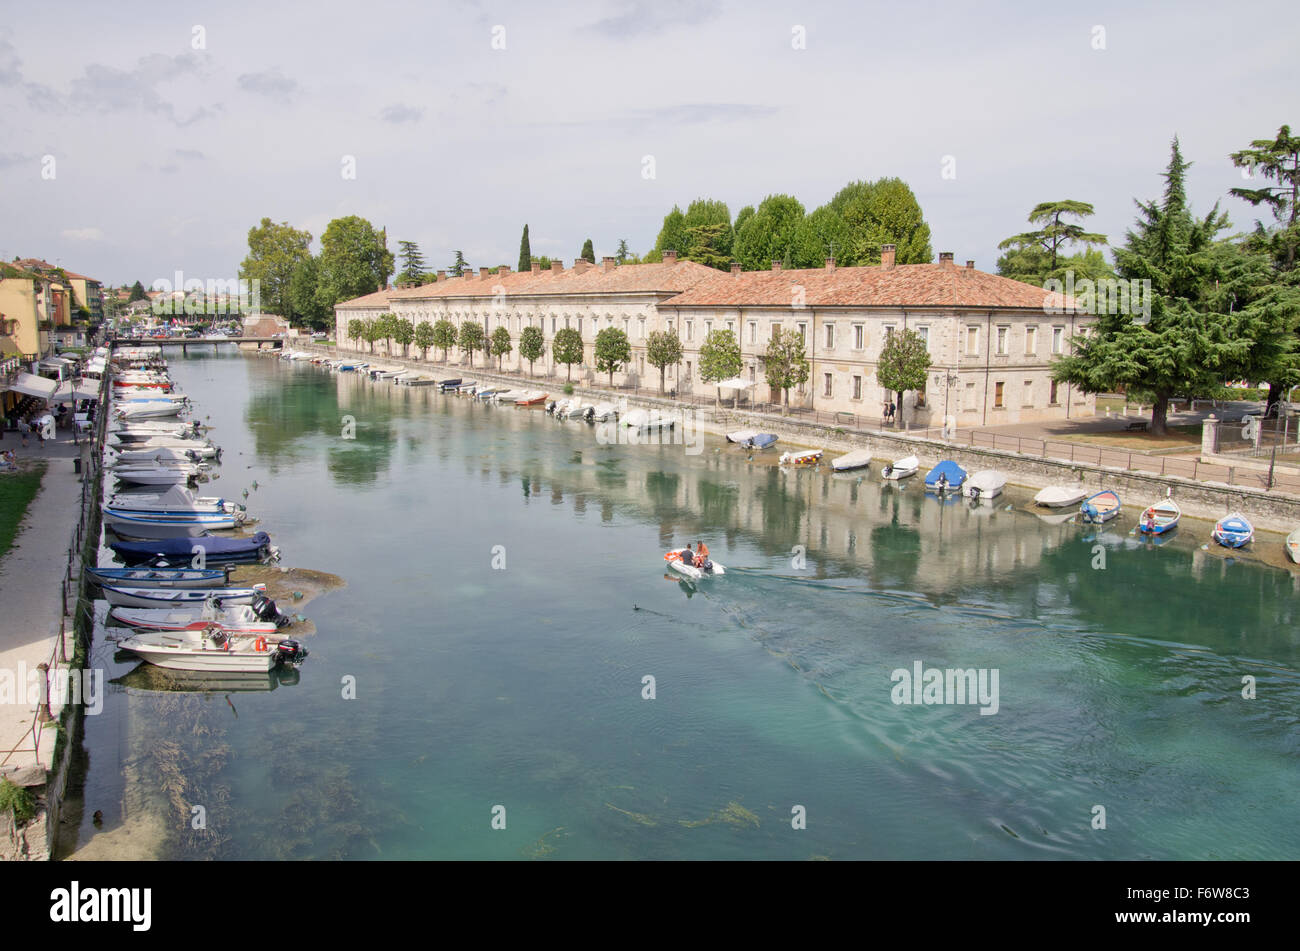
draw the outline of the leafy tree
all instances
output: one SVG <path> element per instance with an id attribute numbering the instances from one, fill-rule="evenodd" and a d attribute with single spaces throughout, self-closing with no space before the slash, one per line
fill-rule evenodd
<path id="1" fill-rule="evenodd" d="M 449 266 L 448 270 L 451 275 L 457 277 L 463 276 L 465 271 L 468 267 L 464 257 L 462 251 L 458 250 L 454 252 L 455 256 L 453 263 Z"/>
<path id="2" fill-rule="evenodd" d="M 293 313 L 290 298 L 290 281 L 298 265 L 310 255 L 311 233 L 292 228 L 288 223 L 276 224 L 264 217 L 259 225 L 250 229 L 247 236 L 249 252 L 240 265 L 239 278 L 259 282 L 261 298 L 269 312 L 288 318 Z"/>
<path id="3" fill-rule="evenodd" d="M 731 230 L 729 224 L 713 223 L 692 226 L 687 229 L 686 236 L 688 246 L 683 256 L 684 260 L 690 260 L 725 271 L 731 266 Z"/>
<path id="4" fill-rule="evenodd" d="M 491 355 L 498 357 L 498 370 L 501 370 L 502 358 L 511 352 L 513 348 L 509 330 L 504 326 L 498 326 L 491 335 Z"/>
<path id="5" fill-rule="evenodd" d="M 466 319 L 460 325 L 457 345 L 462 352 L 468 354 L 471 368 L 473 364 L 474 351 L 484 346 L 486 339 L 483 326 L 473 319 Z"/>
<path id="6" fill-rule="evenodd" d="M 394 313 L 383 313 L 376 320 L 376 340 L 384 340 L 386 352 L 392 355 L 392 342 L 396 336 L 398 320 Z"/>
<path id="7" fill-rule="evenodd" d="M 304 323 L 314 329 L 324 329 L 329 326 L 333 315 L 331 310 L 325 307 L 318 293 L 319 273 L 320 262 L 318 257 L 309 255 L 300 262 L 295 269 L 289 283 L 289 300 L 293 312 Z"/>
<path id="8" fill-rule="evenodd" d="M 457 344 L 457 327 L 451 320 L 441 319 L 433 326 L 433 346 L 443 350 L 443 362 L 447 362 L 449 349 Z"/>
<path id="9" fill-rule="evenodd" d="M 684 221 L 685 215 L 678 206 L 674 205 L 671 211 L 665 216 L 653 250 L 661 256 L 655 260 L 661 260 L 662 252 L 672 250 L 680 252 L 684 251 L 687 245 L 686 229 Z"/>
<path id="10" fill-rule="evenodd" d="M 380 339 L 380 319 L 365 320 L 363 333 L 361 339 L 368 343 L 371 353 L 374 354 L 374 345 L 376 341 Z"/>
<path id="11" fill-rule="evenodd" d="M 876 371 L 877 379 L 883 388 L 897 394 L 898 402 L 899 422 L 902 423 L 903 397 L 907 390 L 919 390 L 924 388 L 931 359 L 923 339 L 911 329 L 890 333 L 882 348 Z"/>
<path id="12" fill-rule="evenodd" d="M 1031 254 L 999 261 L 999 274 L 1039 285 L 1049 279 L 1061 279 L 1064 269 L 1058 269 L 1064 245 L 1106 245 L 1106 235 L 1085 232 L 1080 224 L 1062 221 L 1063 215 L 1082 219 L 1095 214 L 1091 204 L 1071 199 L 1038 203 L 1031 211 L 1028 217 L 1029 223 L 1040 225 L 1039 229 L 1012 236 L 999 243 L 999 249 L 1013 248 Z M 1032 266 L 1036 267 L 1033 272 L 1020 271 L 1008 273 L 1004 268 Z M 1037 268 L 1046 267 L 1040 272 Z"/>
<path id="13" fill-rule="evenodd" d="M 595 264 L 595 254 L 592 239 L 588 238 L 585 242 L 579 257 L 586 260 L 591 263 Z"/>
<path id="14" fill-rule="evenodd" d="M 630 254 L 626 239 L 620 239 L 618 245 L 615 256 L 616 263 L 621 265 L 628 262 Z"/>
<path id="15" fill-rule="evenodd" d="M 130 295 L 128 299 L 128 303 L 132 303 L 139 300 L 147 300 L 147 295 L 141 282 L 138 279 L 131 287 Z"/>
<path id="16" fill-rule="evenodd" d="M 549 271 L 551 267 L 552 261 L 548 256 L 543 255 L 537 259 L 536 264 L 537 262 L 541 271 Z"/>
<path id="17" fill-rule="evenodd" d="M 433 326 L 427 321 L 422 321 L 415 327 L 413 339 L 415 346 L 421 350 L 421 360 L 427 360 L 427 353 L 430 348 L 435 345 L 436 340 Z"/>
<path id="18" fill-rule="evenodd" d="M 731 330 L 711 330 L 699 350 L 699 361 L 702 380 L 706 383 L 718 383 L 738 376 L 742 369 L 743 363 L 740 344 Z M 720 403 L 720 389 L 715 394 L 715 405 Z"/>
<path id="19" fill-rule="evenodd" d="M 631 347 L 626 333 L 621 328 L 607 327 L 597 333 L 594 346 L 595 365 L 597 372 L 607 372 L 609 376 L 609 385 L 613 386 L 613 374 L 631 362 Z"/>
<path id="20" fill-rule="evenodd" d="M 802 336 L 793 329 L 777 328 L 763 356 L 765 379 L 772 388 L 781 390 L 783 395 L 783 413 L 789 409 L 789 389 L 806 382 L 809 378 L 810 368 L 806 355 Z"/>
<path id="21" fill-rule="evenodd" d="M 735 232 L 733 255 L 746 270 L 764 270 L 770 268 L 773 261 L 782 261 L 793 244 L 796 229 L 804 214 L 804 206 L 790 195 L 769 195 Z"/>
<path id="22" fill-rule="evenodd" d="M 849 266 L 852 262 L 853 247 L 851 232 L 842 216 L 828 205 L 817 209 L 800 221 L 794 235 L 792 253 L 795 268 L 812 268 L 824 266 L 826 260 L 833 257 L 840 266 Z"/>
<path id="23" fill-rule="evenodd" d="M 578 331 L 572 328 L 563 328 L 556 333 L 552 344 L 552 351 L 556 362 L 566 364 L 566 380 L 571 380 L 571 369 L 573 364 L 582 362 L 583 356 L 583 341 Z"/>
<path id="24" fill-rule="evenodd" d="M 403 263 L 398 279 L 404 283 L 420 284 L 427 269 L 427 265 L 416 242 L 403 240 L 399 242 L 399 256 Z"/>
<path id="25" fill-rule="evenodd" d="M 933 256 L 930 244 L 930 230 L 915 195 L 907 184 L 898 178 L 883 178 L 873 182 L 854 182 L 843 189 L 831 200 L 830 207 L 839 209 L 849 230 L 850 244 L 843 256 L 847 265 L 874 265 L 880 261 L 882 245 L 895 244 L 895 261 L 899 264 L 928 263 Z"/>
<path id="26" fill-rule="evenodd" d="M 330 221 L 323 236 L 318 275 L 318 297 L 322 306 L 331 312 L 337 302 L 351 299 L 372 293 L 386 286 L 394 267 L 394 256 L 384 247 L 381 235 L 366 219 L 354 215 Z"/>
<path id="27" fill-rule="evenodd" d="M 536 360 L 541 358 L 545 351 L 545 340 L 542 328 L 535 326 L 527 326 L 521 331 L 520 344 L 520 355 L 530 363 L 530 377 L 533 373 L 533 365 Z"/>
<path id="28" fill-rule="evenodd" d="M 353 342 L 355 348 L 358 341 L 365 340 L 367 331 L 366 322 L 360 318 L 352 318 L 348 321 L 347 328 L 347 338 Z"/>
<path id="29" fill-rule="evenodd" d="M 526 223 L 523 228 L 520 246 L 518 265 L 517 271 L 521 272 L 525 272 L 530 270 L 532 261 L 529 238 L 529 227 Z"/>
<path id="30" fill-rule="evenodd" d="M 1076 385 L 1085 392 L 1109 392 L 1120 386 L 1153 400 L 1151 432 L 1166 435 L 1168 403 L 1172 395 L 1206 396 L 1215 392 L 1228 374 L 1248 360 L 1252 342 L 1247 334 L 1249 319 L 1240 314 L 1219 315 L 1207 293 L 1213 286 L 1215 264 L 1214 236 L 1228 225 L 1217 204 L 1203 219 L 1192 215 L 1185 193 L 1186 163 L 1175 137 L 1165 177 L 1166 185 L 1162 200 L 1136 203 L 1140 212 L 1134 229 L 1128 230 L 1125 247 L 1115 250 L 1117 268 L 1122 279 L 1151 280 L 1152 294 L 1149 320 L 1139 325 L 1130 314 L 1101 314 L 1086 334 L 1073 338 L 1073 353 L 1056 362 L 1052 378 Z"/>
<path id="31" fill-rule="evenodd" d="M 415 328 L 411 321 L 393 316 L 392 327 L 393 339 L 403 347 L 403 357 L 409 356 L 409 347 L 415 338 Z"/>
<path id="32" fill-rule="evenodd" d="M 661 383 L 661 394 L 665 393 L 665 374 L 667 366 L 679 364 L 683 355 L 683 346 L 675 332 L 665 331 L 652 331 L 647 340 L 647 349 L 646 358 L 647 362 L 660 371 Z"/>

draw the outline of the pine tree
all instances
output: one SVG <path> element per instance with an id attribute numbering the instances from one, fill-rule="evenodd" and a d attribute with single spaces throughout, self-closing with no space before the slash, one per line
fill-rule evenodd
<path id="1" fill-rule="evenodd" d="M 622 264 L 627 263 L 630 253 L 626 239 L 620 239 L 616 253 L 615 258 L 617 264 Z"/>
<path id="2" fill-rule="evenodd" d="M 591 263 L 595 264 L 595 254 L 592 239 L 588 238 L 585 242 L 583 246 L 580 258 L 586 260 Z"/>
<path id="3" fill-rule="evenodd" d="M 454 251 L 455 259 L 448 269 L 449 273 L 456 277 L 462 277 L 468 266 L 461 250 Z"/>
<path id="4" fill-rule="evenodd" d="M 427 265 L 415 241 L 399 241 L 399 257 L 402 262 L 402 268 L 398 279 L 404 283 L 420 283 L 424 274 L 427 269 Z"/>
<path id="5" fill-rule="evenodd" d="M 523 228 L 519 254 L 518 269 L 519 272 L 526 272 L 531 270 L 532 258 L 530 249 L 529 234 L 529 227 L 526 223 Z"/>

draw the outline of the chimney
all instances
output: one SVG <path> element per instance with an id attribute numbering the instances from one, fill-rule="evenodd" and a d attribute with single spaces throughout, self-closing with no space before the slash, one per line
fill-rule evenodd
<path id="1" fill-rule="evenodd" d="M 677 250 L 665 250 L 662 254 L 663 263 L 674 264 L 677 262 Z"/>
<path id="2" fill-rule="evenodd" d="M 539 262 L 535 261 L 531 263 L 531 270 L 533 274 L 539 274 L 541 270 L 541 266 Z"/>
<path id="3" fill-rule="evenodd" d="M 438 270 L 437 273 L 437 280 L 442 281 L 446 279 L 446 270 Z"/>
<path id="4" fill-rule="evenodd" d="M 486 280 L 490 277 L 489 268 L 487 267 L 480 267 L 479 271 L 479 275 L 480 279 Z"/>
<path id="5" fill-rule="evenodd" d="M 607 271 L 613 269 L 616 265 L 615 258 L 612 256 L 602 256 L 602 270 Z"/>
<path id="6" fill-rule="evenodd" d="M 575 259 L 574 268 L 575 274 L 580 275 L 584 273 L 594 265 L 582 257 Z"/>
<path id="7" fill-rule="evenodd" d="M 742 265 L 738 262 L 732 262 L 730 266 L 730 270 L 731 274 L 736 275 L 740 274 L 742 270 Z"/>
<path id="8" fill-rule="evenodd" d="M 828 272 L 832 272 L 835 270 L 836 264 L 834 257 L 828 257 L 825 262 L 825 268 Z"/>
<path id="9" fill-rule="evenodd" d="M 565 269 L 561 259 L 554 259 L 551 263 L 551 270 L 553 274 L 559 274 Z"/>
<path id="10" fill-rule="evenodd" d="M 500 277 L 508 276 L 511 272 L 510 266 L 506 265 L 500 265 L 498 268 L 497 276 Z"/>
<path id="11" fill-rule="evenodd" d="M 966 270 L 974 270 L 974 260 L 967 260 L 966 265 Z"/>
<path id="12" fill-rule="evenodd" d="M 954 266 L 954 256 L 953 252 L 940 252 L 939 257 L 939 262 L 940 266 L 951 270 Z"/>
<path id="13" fill-rule="evenodd" d="M 779 260 L 773 260 L 771 268 L 772 271 L 780 271 L 782 268 L 782 262 Z"/>
<path id="14" fill-rule="evenodd" d="M 881 267 L 884 269 L 892 269 L 895 265 L 895 256 L 896 246 L 893 244 L 884 244 L 881 249 Z"/>

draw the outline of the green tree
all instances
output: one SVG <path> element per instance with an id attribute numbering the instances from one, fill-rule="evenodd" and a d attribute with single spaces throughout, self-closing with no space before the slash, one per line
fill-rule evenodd
<path id="1" fill-rule="evenodd" d="M 529 227 L 526 223 L 523 228 L 520 246 L 518 265 L 517 271 L 521 272 L 526 272 L 531 270 L 532 259 L 529 238 Z"/>
<path id="2" fill-rule="evenodd" d="M 1175 137 L 1170 162 L 1164 176 L 1166 186 L 1162 200 L 1136 203 L 1140 211 L 1135 228 L 1128 231 L 1125 246 L 1115 250 L 1117 268 L 1122 278 L 1151 281 L 1150 318 L 1141 324 L 1129 313 L 1102 313 L 1087 333 L 1073 338 L 1073 352 L 1054 364 L 1053 379 L 1074 384 L 1088 393 L 1110 392 L 1119 387 L 1153 400 L 1151 432 L 1166 435 L 1169 398 L 1175 395 L 1207 396 L 1215 392 L 1228 374 L 1248 360 L 1252 341 L 1241 332 L 1247 321 L 1241 316 L 1216 314 L 1207 292 L 1212 288 L 1215 265 L 1214 238 L 1228 223 L 1216 204 L 1205 218 L 1193 217 L 1185 193 L 1186 163 Z"/>
<path id="3" fill-rule="evenodd" d="M 730 330 L 712 330 L 706 337 L 699 351 L 699 362 L 702 381 L 706 383 L 716 384 L 740 375 L 743 365 L 741 347 L 734 333 Z M 720 389 L 715 392 L 715 405 L 720 405 Z"/>
<path id="4" fill-rule="evenodd" d="M 1064 221 L 1064 216 L 1082 219 L 1095 214 L 1092 204 L 1072 199 L 1038 203 L 1029 213 L 1028 221 L 1040 228 L 1010 237 L 999 243 L 999 249 L 1011 249 L 1033 253 L 1016 258 L 1007 257 L 999 260 L 999 274 L 1039 285 L 1049 279 L 1061 279 L 1066 269 L 1059 267 L 1063 257 L 1062 250 L 1067 244 L 1106 245 L 1106 235 L 1085 232 L 1080 224 Z M 1022 268 L 1034 265 L 1034 272 L 1004 270 L 1003 268 Z"/>
<path id="5" fill-rule="evenodd" d="M 276 224 L 264 217 L 259 225 L 249 230 L 247 237 L 249 251 L 240 266 L 239 277 L 245 281 L 259 281 L 261 297 L 266 310 L 289 319 L 293 313 L 290 297 L 290 282 L 295 270 L 302 261 L 310 257 L 311 233 L 292 228 L 288 223 Z"/>
<path id="6" fill-rule="evenodd" d="M 665 217 L 663 221 L 653 249 L 660 257 L 655 260 L 660 260 L 663 252 L 667 250 L 682 252 L 686 249 L 687 243 L 686 229 L 684 221 L 684 214 L 678 206 L 674 205 L 672 209 Z"/>
<path id="7" fill-rule="evenodd" d="M 374 354 L 374 345 L 380 338 L 381 329 L 380 324 L 381 318 L 365 320 L 362 339 L 369 344 L 370 353 Z"/>
<path id="8" fill-rule="evenodd" d="M 545 340 L 542 328 L 530 325 L 521 331 L 520 344 L 520 355 L 530 363 L 530 376 L 533 375 L 533 365 L 536 360 L 541 358 L 545 351 Z"/>
<path id="9" fill-rule="evenodd" d="M 692 226 L 687 229 L 686 238 L 688 245 L 682 258 L 726 271 L 731 265 L 731 230 L 729 224 L 712 223 Z"/>
<path id="10" fill-rule="evenodd" d="M 347 328 L 347 338 L 353 342 L 355 348 L 358 341 L 365 340 L 367 329 L 366 322 L 360 318 L 352 318 L 348 321 Z"/>
<path id="11" fill-rule="evenodd" d="M 1263 139 L 1253 141 L 1250 147 L 1231 154 L 1234 166 L 1248 169 L 1277 184 L 1256 189 L 1232 188 L 1229 192 L 1234 196 L 1246 200 L 1254 206 L 1267 205 L 1274 213 L 1276 221 L 1283 225 L 1280 263 L 1283 269 L 1289 271 L 1295 266 L 1297 245 L 1300 241 L 1300 234 L 1297 230 L 1297 220 L 1300 211 L 1300 137 L 1292 135 L 1288 125 L 1283 125 L 1274 140 Z"/>
<path id="12" fill-rule="evenodd" d="M 319 302 L 331 312 L 336 303 L 373 293 L 386 286 L 394 267 L 394 256 L 384 247 L 381 235 L 366 219 L 354 215 L 330 221 L 323 235 L 317 282 Z"/>
<path id="13" fill-rule="evenodd" d="M 331 310 L 325 307 L 318 293 L 319 273 L 319 257 L 309 255 L 300 262 L 295 269 L 289 283 L 289 298 L 291 307 L 296 317 L 313 329 L 325 329 L 330 325 L 333 315 Z"/>
<path id="14" fill-rule="evenodd" d="M 583 342 L 581 336 L 577 330 L 570 328 L 563 328 L 556 333 L 552 345 L 552 351 L 556 362 L 566 364 L 566 380 L 571 380 L 571 369 L 573 364 L 582 362 L 583 356 Z"/>
<path id="15" fill-rule="evenodd" d="M 399 256 L 402 262 L 402 267 L 398 279 L 404 283 L 420 284 L 427 269 L 427 265 L 416 242 L 403 240 L 399 242 Z"/>
<path id="16" fill-rule="evenodd" d="M 774 333 L 762 358 L 764 365 L 765 378 L 769 386 L 782 391 L 783 413 L 789 410 L 789 388 L 808 382 L 810 370 L 802 337 L 797 331 L 778 328 Z"/>
<path id="17" fill-rule="evenodd" d="M 392 324 L 393 339 L 403 347 L 403 357 L 407 357 L 409 353 L 409 347 L 415 338 L 415 327 L 411 321 L 394 316 Z"/>
<path id="18" fill-rule="evenodd" d="M 683 355 L 683 346 L 675 332 L 667 331 L 652 331 L 647 340 L 646 361 L 660 371 L 661 383 L 661 394 L 665 393 L 665 374 L 667 366 L 679 364 Z"/>
<path id="19" fill-rule="evenodd" d="M 503 356 L 512 352 L 513 347 L 509 330 L 504 326 L 498 326 L 491 335 L 491 355 L 498 357 L 498 370 L 501 369 Z"/>
<path id="20" fill-rule="evenodd" d="M 613 374 L 619 371 L 631 361 L 631 347 L 626 333 L 621 328 L 607 327 L 597 333 L 594 345 L 595 366 L 597 371 L 609 373 L 609 386 L 613 387 Z"/>
<path id="21" fill-rule="evenodd" d="M 443 351 L 443 362 L 447 362 L 449 349 L 457 344 L 457 327 L 451 320 L 441 319 L 433 327 L 434 340 L 432 345 Z"/>
<path id="22" fill-rule="evenodd" d="M 909 329 L 889 334 L 883 346 L 877 365 L 876 374 L 882 388 L 897 394 L 899 423 L 902 424 L 903 398 L 905 391 L 924 389 L 931 359 L 924 341 L 918 333 Z"/>
<path id="23" fill-rule="evenodd" d="M 473 367 L 473 359 L 475 351 L 484 347 L 486 340 L 483 326 L 473 319 L 466 319 L 460 325 L 457 345 L 461 351 L 469 356 L 470 367 Z"/>
<path id="24" fill-rule="evenodd" d="M 773 261 L 783 261 L 793 244 L 796 230 L 804 215 L 804 206 L 790 195 L 769 195 L 760 204 L 757 210 L 736 229 L 732 253 L 745 270 L 764 270 L 770 268 Z"/>
<path id="25" fill-rule="evenodd" d="M 422 321 L 415 327 L 413 339 L 414 345 L 421 350 L 421 360 L 427 360 L 427 353 L 430 348 L 435 345 L 436 340 L 433 326 L 427 321 Z"/>
<path id="26" fill-rule="evenodd" d="M 448 269 L 449 273 L 455 277 L 462 277 L 468 268 L 468 265 L 461 250 L 454 251 L 455 259 Z"/>
<path id="27" fill-rule="evenodd" d="M 792 253 L 795 268 L 808 268 L 823 267 L 827 258 L 835 258 L 838 265 L 847 266 L 853 263 L 849 255 L 853 254 L 851 235 L 848 225 L 840 214 L 828 205 L 817 209 L 800 221 L 794 235 Z"/>
<path id="28" fill-rule="evenodd" d="M 592 239 L 588 238 L 584 244 L 580 255 L 580 259 L 584 259 L 591 263 L 595 264 L 595 254 Z"/>
<path id="29" fill-rule="evenodd" d="M 626 239 L 620 239 L 618 245 L 615 256 L 616 263 L 621 265 L 627 263 L 630 253 Z"/>
<path id="30" fill-rule="evenodd" d="M 132 285 L 128 303 L 132 303 L 139 300 L 147 300 L 147 295 L 141 282 L 138 280 Z"/>
<path id="31" fill-rule="evenodd" d="M 874 182 L 852 182 L 833 197 L 828 206 L 839 210 L 849 230 L 849 245 L 843 256 L 845 265 L 876 265 L 880 261 L 882 245 L 894 243 L 896 264 L 928 263 L 933 256 L 930 244 L 930 230 L 915 195 L 907 184 L 898 178 L 882 178 Z"/>

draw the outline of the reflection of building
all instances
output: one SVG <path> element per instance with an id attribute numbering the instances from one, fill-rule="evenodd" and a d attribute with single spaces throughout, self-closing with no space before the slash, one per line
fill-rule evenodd
<path id="1" fill-rule="evenodd" d="M 593 353 L 596 333 L 611 326 L 625 332 L 632 347 L 631 363 L 615 380 L 653 386 L 659 373 L 646 363 L 647 337 L 655 330 L 674 330 L 684 347 L 682 362 L 667 371 L 668 384 L 683 393 L 712 393 L 699 372 L 699 350 L 710 331 L 731 330 L 742 348 L 742 379 L 752 383 L 760 399 L 777 398 L 765 384 L 761 357 L 777 327 L 800 333 L 811 368 L 808 382 L 790 394 L 793 404 L 826 412 L 846 412 L 875 418 L 888 396 L 876 379 L 876 363 L 890 334 L 911 329 L 925 341 L 933 362 L 925 390 L 908 393 L 903 416 L 911 425 L 942 425 L 946 414 L 962 428 L 1093 413 L 1094 400 L 1050 379 L 1053 359 L 1069 351 L 1069 340 L 1081 329 L 1074 314 L 1038 287 L 957 265 L 949 252 L 936 264 L 894 265 L 894 247 L 886 245 L 880 266 L 840 268 L 829 260 L 824 268 L 784 271 L 775 263 L 771 271 L 718 271 L 665 252 L 662 264 L 616 265 L 611 257 L 598 266 L 579 259 L 570 270 L 555 262 L 550 270 L 480 272 L 416 287 L 381 291 L 336 306 L 336 340 L 348 346 L 347 321 L 391 312 L 414 323 L 475 320 L 489 333 L 505 326 L 515 346 L 505 365 L 528 370 L 518 351 L 519 336 L 524 327 L 541 327 L 548 346 L 540 366 L 556 371 L 550 344 L 559 328 L 577 329 L 585 341 L 583 365 L 574 372 L 575 379 L 598 382 Z"/>

